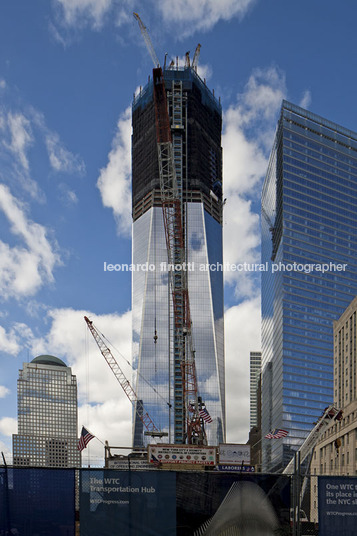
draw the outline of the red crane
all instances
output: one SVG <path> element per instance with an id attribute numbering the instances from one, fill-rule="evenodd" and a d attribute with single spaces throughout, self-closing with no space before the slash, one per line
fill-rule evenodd
<path id="1" fill-rule="evenodd" d="M 168 434 L 160 432 L 149 415 L 144 408 L 141 400 L 139 400 L 136 393 L 124 374 L 109 348 L 106 344 L 91 320 L 90 321 L 86 315 L 84 319 L 87 324 L 87 326 L 90 331 L 102 354 L 125 393 L 132 404 L 136 412 L 149 434 L 150 435 L 156 437 L 161 437 Z"/>
<path id="2" fill-rule="evenodd" d="M 153 70 L 153 86 L 157 145 L 162 207 L 169 267 L 176 267 L 168 270 L 171 290 L 175 330 L 174 353 L 181 370 L 182 403 L 175 401 L 175 421 L 182 419 L 186 428 L 182 442 L 201 444 L 207 444 L 203 421 L 199 413 L 202 407 L 202 403 L 198 395 L 197 377 L 195 363 L 195 352 L 192 337 L 192 327 L 186 269 L 187 265 L 182 211 L 176 176 L 173 154 L 172 139 L 163 71 L 159 65 L 147 31 L 138 14 L 134 13 L 155 66 Z"/>

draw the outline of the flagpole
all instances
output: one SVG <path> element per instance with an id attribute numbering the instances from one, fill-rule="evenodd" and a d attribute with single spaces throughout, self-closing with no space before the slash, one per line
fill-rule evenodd
<path id="1" fill-rule="evenodd" d="M 262 442 L 262 440 L 266 437 L 262 437 L 259 441 L 252 445 L 251 444 L 251 448 L 253 448 L 257 445 Z"/>

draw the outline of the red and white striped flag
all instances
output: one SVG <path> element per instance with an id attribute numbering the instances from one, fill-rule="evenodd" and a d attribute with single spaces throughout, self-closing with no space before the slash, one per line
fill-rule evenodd
<path id="1" fill-rule="evenodd" d="M 199 412 L 200 417 L 206 422 L 209 423 L 213 422 L 213 421 L 206 408 L 202 408 Z"/>
<path id="2" fill-rule="evenodd" d="M 90 440 L 94 438 L 96 436 L 92 435 L 83 425 L 82 429 L 81 434 L 77 447 L 79 451 L 82 451 L 86 447 Z"/>
<path id="3" fill-rule="evenodd" d="M 265 438 L 270 439 L 278 439 L 287 436 L 289 432 L 285 430 L 281 429 L 276 429 L 272 432 L 271 432 L 264 436 Z"/>

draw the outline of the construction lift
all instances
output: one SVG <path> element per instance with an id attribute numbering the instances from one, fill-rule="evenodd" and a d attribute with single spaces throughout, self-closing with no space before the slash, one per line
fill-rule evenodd
<path id="1" fill-rule="evenodd" d="M 137 415 L 140 419 L 146 429 L 145 435 L 148 435 L 154 438 L 161 438 L 168 435 L 166 432 L 162 432 L 157 428 L 149 414 L 146 412 L 142 402 L 139 398 L 117 362 L 110 349 L 106 344 L 101 335 L 88 317 L 83 316 L 89 330 L 98 346 L 100 351 L 105 359 L 124 392 L 132 404 Z"/>
<path id="2" fill-rule="evenodd" d="M 171 130 L 163 72 L 160 66 L 149 35 L 138 14 L 134 13 L 154 65 L 153 74 L 153 88 L 160 185 L 161 201 L 164 222 L 166 246 L 169 266 L 175 266 L 175 270 L 169 270 L 169 282 L 171 290 L 174 324 L 174 381 L 175 399 L 174 404 L 175 434 L 174 443 L 182 443 L 202 445 L 207 444 L 203 419 L 199 416 L 204 404 L 198 394 L 197 376 L 195 362 L 195 353 L 193 341 L 186 266 L 185 227 L 185 216 L 183 212 L 181 184 L 177 181 Z M 200 48 L 200 44 L 196 50 L 193 63 L 196 70 Z M 177 102 L 180 98 L 180 87 L 177 91 Z M 172 126 L 178 129 L 183 126 L 178 124 Z M 186 67 L 189 64 L 186 53 Z M 173 92 L 175 100 L 175 87 Z"/>

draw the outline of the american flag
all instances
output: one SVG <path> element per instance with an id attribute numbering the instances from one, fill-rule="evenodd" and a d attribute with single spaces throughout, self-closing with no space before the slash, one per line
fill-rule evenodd
<path id="1" fill-rule="evenodd" d="M 285 430 L 281 429 L 276 429 L 272 432 L 271 432 L 264 436 L 265 438 L 270 439 L 277 439 L 282 438 L 287 436 L 289 432 Z"/>
<path id="2" fill-rule="evenodd" d="M 94 438 L 96 436 L 92 435 L 83 425 L 82 429 L 81 434 L 77 447 L 79 451 L 82 451 L 86 447 L 90 440 Z"/>
<path id="3" fill-rule="evenodd" d="M 206 408 L 202 408 L 199 412 L 200 417 L 206 422 L 209 423 L 213 422 L 213 421 Z"/>

